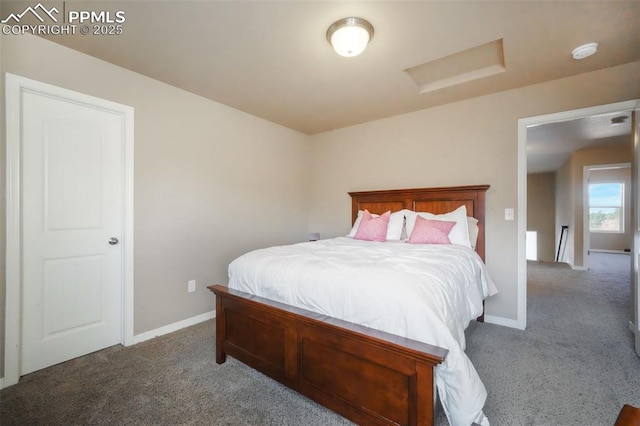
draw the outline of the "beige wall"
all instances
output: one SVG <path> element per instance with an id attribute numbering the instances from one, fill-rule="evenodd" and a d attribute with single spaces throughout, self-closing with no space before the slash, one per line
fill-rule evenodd
<path id="1" fill-rule="evenodd" d="M 233 258 L 250 249 L 270 245 L 303 241 L 307 239 L 308 140 L 307 136 L 256 117 L 222 105 L 36 37 L 26 36 L 2 36 L 2 88 L 5 71 L 135 107 L 135 241 L 135 310 L 134 327 L 137 334 L 214 310 L 214 297 L 204 286 L 227 281 L 227 265 Z M 187 282 L 190 278 L 197 280 L 197 292 L 187 294 Z M 4 302 L 0 307 L 0 330 L 4 330 Z M 4 348 L 0 346 L 0 370 L 3 365 Z M 0 154 L 4 156 L 4 129 Z M 4 176 L 5 162 L 0 161 L 0 170 Z M 4 183 L 0 189 L 4 195 Z"/>
<path id="2" fill-rule="evenodd" d="M 573 170 L 574 159 L 570 156 L 556 173 L 556 191 L 555 234 L 555 242 L 556 250 L 560 243 L 561 229 L 562 226 L 568 226 L 568 229 L 562 237 L 562 245 L 560 246 L 559 261 L 573 264 L 574 260 L 575 208 L 574 209 L 575 186 Z"/>
<path id="3" fill-rule="evenodd" d="M 310 229 L 322 232 L 323 236 L 343 235 L 349 230 L 350 207 L 347 191 L 393 188 L 473 184 L 491 184 L 487 197 L 487 245 L 486 262 L 500 293 L 486 302 L 487 314 L 515 320 L 517 304 L 517 221 L 504 221 L 504 209 L 517 207 L 518 119 L 614 102 L 640 98 L 640 62 L 626 65 L 455 103 L 323 133 L 312 136 L 312 160 Z"/>
<path id="4" fill-rule="evenodd" d="M 546 261 L 550 262 L 555 261 L 556 254 L 555 247 L 555 172 L 550 173 L 541 173 L 529 174 L 527 177 L 527 231 L 535 231 L 537 234 L 537 259 L 540 261 Z"/>

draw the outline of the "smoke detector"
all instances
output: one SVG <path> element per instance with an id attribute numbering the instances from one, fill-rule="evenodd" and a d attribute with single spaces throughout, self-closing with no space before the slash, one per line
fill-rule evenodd
<path id="1" fill-rule="evenodd" d="M 584 59 L 596 53 L 598 48 L 598 43 L 593 42 L 591 43 L 584 44 L 575 48 L 572 52 L 572 56 L 575 60 L 579 60 Z"/>

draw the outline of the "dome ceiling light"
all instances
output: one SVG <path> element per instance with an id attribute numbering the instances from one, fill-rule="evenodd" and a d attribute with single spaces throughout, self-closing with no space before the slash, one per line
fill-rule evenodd
<path id="1" fill-rule="evenodd" d="M 327 30 L 326 37 L 329 42 L 338 54 L 345 57 L 353 57 L 362 53 L 367 46 L 368 42 L 372 39 L 374 32 L 373 26 L 369 22 L 364 19 L 356 17 L 350 17 L 341 19 L 333 23 Z"/>

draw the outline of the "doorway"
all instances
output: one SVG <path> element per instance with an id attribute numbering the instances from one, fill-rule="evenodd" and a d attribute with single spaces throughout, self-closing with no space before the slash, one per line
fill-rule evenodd
<path id="1" fill-rule="evenodd" d="M 527 163 L 528 157 L 527 150 L 528 130 L 535 127 L 564 122 L 623 111 L 632 111 L 639 106 L 637 100 L 612 104 L 534 117 L 525 118 L 518 121 L 518 248 L 518 263 L 517 267 L 518 285 L 518 301 L 516 325 L 517 328 L 525 329 L 527 325 L 527 271 L 526 248 L 527 216 L 527 182 L 528 168 Z M 583 225 L 582 212 L 578 215 L 573 215 L 567 218 L 568 223 L 559 223 L 556 219 L 556 224 L 559 230 L 560 225 L 567 225 L 569 230 L 569 238 L 573 238 L 573 231 L 582 233 Z M 582 266 L 582 240 L 578 247 L 572 247 L 573 253 L 577 259 L 577 265 Z M 582 201 L 583 196 L 581 191 L 575 191 L 576 195 L 569 201 L 574 205 L 579 205 L 582 211 Z"/>
<path id="2" fill-rule="evenodd" d="M 132 197 L 133 169 L 133 108 L 6 73 L 7 117 L 7 225 L 5 340 L 5 387 L 17 383 L 21 375 L 118 343 L 129 344 L 133 339 L 133 211 Z"/>

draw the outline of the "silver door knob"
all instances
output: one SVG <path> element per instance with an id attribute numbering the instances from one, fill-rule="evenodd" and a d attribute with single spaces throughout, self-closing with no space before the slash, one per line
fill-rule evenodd
<path id="1" fill-rule="evenodd" d="M 111 245 L 115 245 L 119 243 L 119 240 L 115 237 L 111 237 L 108 242 Z"/>

